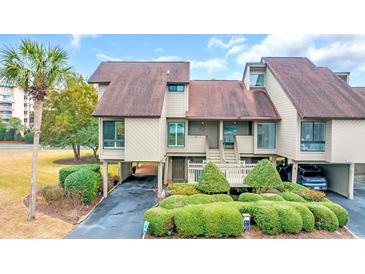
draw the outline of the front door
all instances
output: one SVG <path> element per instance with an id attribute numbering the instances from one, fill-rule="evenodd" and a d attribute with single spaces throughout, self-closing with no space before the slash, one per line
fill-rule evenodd
<path id="1" fill-rule="evenodd" d="M 172 180 L 175 181 L 185 181 L 185 158 L 183 157 L 172 157 Z"/>
<path id="2" fill-rule="evenodd" d="M 237 125 L 224 125 L 223 135 L 224 139 L 224 145 L 229 147 L 234 145 L 234 136 L 238 135 L 237 134 Z"/>

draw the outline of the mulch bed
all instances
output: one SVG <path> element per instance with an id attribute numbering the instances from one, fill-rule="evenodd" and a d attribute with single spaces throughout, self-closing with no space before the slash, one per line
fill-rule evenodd
<path id="1" fill-rule="evenodd" d="M 257 227 L 253 225 L 250 232 L 246 233 L 242 233 L 242 235 L 237 239 L 356 239 L 346 228 L 341 228 L 334 232 L 330 232 L 326 230 L 319 230 L 321 231 L 316 230 L 310 233 L 304 232 L 297 234 L 282 233 L 272 236 L 263 234 Z M 156 237 L 148 233 L 144 239 L 167 239 L 167 237 Z M 172 237 L 172 239 L 179 239 L 179 238 L 176 232 Z M 201 239 L 206 239 L 204 238 L 198 238 Z"/>
<path id="2" fill-rule="evenodd" d="M 76 160 L 73 158 L 69 158 L 59 159 L 52 162 L 56 164 L 70 165 L 87 164 L 100 163 L 92 156 L 83 156 L 79 159 L 81 160 Z"/>

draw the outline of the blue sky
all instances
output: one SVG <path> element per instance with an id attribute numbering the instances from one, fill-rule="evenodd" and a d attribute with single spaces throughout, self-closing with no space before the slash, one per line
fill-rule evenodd
<path id="1" fill-rule="evenodd" d="M 351 86 L 365 86 L 365 36 L 359 35 L 295 35 L 273 34 L 271 35 L 0 35 L 0 46 L 11 44 L 16 45 L 21 38 L 28 37 L 43 43 L 58 44 L 69 52 L 69 61 L 75 70 L 86 77 L 90 76 L 100 62 L 107 60 L 159 60 L 163 61 L 186 60 L 191 61 L 191 79 L 240 79 L 244 69 L 244 64 L 248 61 L 259 61 L 262 56 L 308 56 L 317 66 L 326 66 L 336 71 L 351 71 Z"/>

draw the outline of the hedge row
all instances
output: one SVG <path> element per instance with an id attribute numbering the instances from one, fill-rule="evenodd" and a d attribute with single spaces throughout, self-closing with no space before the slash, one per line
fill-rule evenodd
<path id="1" fill-rule="evenodd" d="M 285 192 L 278 194 L 270 193 L 258 194 L 254 193 L 250 193 L 246 192 L 248 193 L 243 193 L 239 196 L 238 200 L 242 202 L 247 202 L 263 200 L 278 201 L 285 201 L 302 202 L 306 202 L 306 200 L 297 194 L 292 192 Z"/>
<path id="2" fill-rule="evenodd" d="M 167 209 L 172 209 L 182 207 L 189 205 L 204 204 L 219 202 L 228 202 L 233 201 L 232 197 L 228 195 L 224 194 L 206 195 L 208 194 L 196 194 L 191 196 L 183 195 L 175 195 L 168 197 L 160 202 L 160 207 Z"/>
<path id="3" fill-rule="evenodd" d="M 87 169 L 97 173 L 100 174 L 100 165 L 96 164 L 82 164 L 84 165 L 80 165 L 70 166 L 66 167 L 59 170 L 59 182 L 62 187 L 64 186 L 64 183 L 66 179 L 69 175 L 82 169 Z"/>
<path id="4" fill-rule="evenodd" d="M 200 191 L 196 189 L 195 185 L 190 183 L 174 183 L 173 186 L 169 187 L 170 190 L 172 195 L 192 195 L 201 193 Z"/>

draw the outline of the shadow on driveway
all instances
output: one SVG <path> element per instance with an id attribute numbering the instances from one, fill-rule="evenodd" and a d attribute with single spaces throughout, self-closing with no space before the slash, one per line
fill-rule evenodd
<path id="1" fill-rule="evenodd" d="M 155 205 L 157 201 L 156 192 L 155 192 L 157 181 L 156 176 L 149 176 L 132 176 L 115 188 L 103 202 L 80 224 L 65 237 L 69 239 L 137 239 L 141 238 L 142 234 L 144 218 L 144 212 Z"/>
<path id="2" fill-rule="evenodd" d="M 357 237 L 361 238 L 365 238 L 365 184 L 355 183 L 354 190 L 354 199 L 350 200 L 340 195 L 333 192 L 328 192 L 326 196 L 333 201 L 341 205 L 348 210 L 349 216 L 349 223 L 347 226 Z"/>

